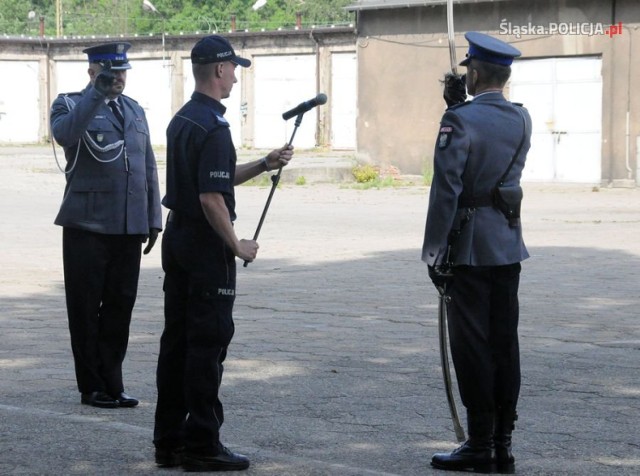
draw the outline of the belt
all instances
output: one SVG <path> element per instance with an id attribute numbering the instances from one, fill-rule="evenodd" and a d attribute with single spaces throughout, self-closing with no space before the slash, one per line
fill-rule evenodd
<path id="1" fill-rule="evenodd" d="M 484 196 L 471 197 L 467 196 L 460 196 L 458 200 L 458 208 L 470 208 L 489 207 L 493 206 L 493 201 L 492 196 L 488 195 Z"/>
<path id="2" fill-rule="evenodd" d="M 167 223 L 171 223 L 177 226 L 180 226 L 185 224 L 198 225 L 208 225 L 207 219 L 201 219 L 193 218 L 183 213 L 177 212 L 174 210 L 170 210 L 167 217 Z"/>

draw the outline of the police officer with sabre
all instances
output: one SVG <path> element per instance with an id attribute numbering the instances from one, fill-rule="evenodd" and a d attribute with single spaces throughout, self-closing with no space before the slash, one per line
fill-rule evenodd
<path id="1" fill-rule="evenodd" d="M 434 155 L 434 176 L 430 193 L 422 256 L 428 267 L 430 278 L 439 290 L 445 290 L 452 358 L 457 376 L 460 395 L 467 412 L 468 439 L 453 452 L 434 454 L 431 465 L 446 470 L 512 473 L 515 469 L 511 440 L 520 386 L 518 327 L 519 312 L 518 293 L 521 262 L 528 257 L 520 226 L 521 176 L 531 138 L 531 119 L 526 109 L 505 99 L 503 89 L 510 75 L 512 60 L 521 53 L 509 44 L 482 33 L 469 32 L 465 36 L 469 43 L 469 51 L 461 66 L 466 66 L 466 89 L 474 100 L 464 102 L 464 84 L 458 79 L 445 82 L 445 98 L 450 106 L 442 117 Z"/>

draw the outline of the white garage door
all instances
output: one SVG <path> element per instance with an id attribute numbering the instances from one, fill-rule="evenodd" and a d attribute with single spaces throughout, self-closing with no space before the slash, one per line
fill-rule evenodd
<path id="1" fill-rule="evenodd" d="M 351 53 L 334 53 L 332 57 L 331 130 L 331 146 L 335 149 L 355 149 L 356 143 L 357 74 L 357 63 L 356 52 Z"/>
<path id="2" fill-rule="evenodd" d="M 315 55 L 292 55 L 288 56 L 269 56 L 255 57 L 253 63 L 255 83 L 255 106 L 254 111 L 255 117 L 254 148 L 272 148 L 281 146 L 289 141 L 295 124 L 295 117 L 285 122 L 282 118 L 282 113 L 316 96 L 316 62 Z M 305 114 L 293 142 L 294 146 L 298 148 L 312 148 L 316 145 L 317 111 L 313 109 Z"/>
<path id="3" fill-rule="evenodd" d="M 523 174 L 523 181 L 544 181 L 590 183 L 599 183 L 601 179 L 602 78 L 601 73 L 601 58 L 555 58 L 535 60 L 521 60 L 513 63 L 509 98 L 513 101 L 524 103 L 531 115 L 533 123 L 532 145 Z"/>
<path id="4" fill-rule="evenodd" d="M 160 60 L 136 60 L 132 62 L 132 69 L 127 71 L 127 80 L 125 94 L 135 99 L 144 110 L 149 126 L 152 145 L 166 145 L 166 129 L 171 117 L 171 68 L 168 61 Z"/>
<path id="5" fill-rule="evenodd" d="M 40 100 L 39 89 L 39 63 L 35 61 L 0 61 L 0 143 L 33 143 L 40 140 L 40 133 L 39 104 Z M 22 95 L 19 91 L 25 91 Z"/>

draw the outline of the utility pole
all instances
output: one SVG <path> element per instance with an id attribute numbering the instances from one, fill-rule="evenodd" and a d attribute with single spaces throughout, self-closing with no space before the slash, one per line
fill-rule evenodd
<path id="1" fill-rule="evenodd" d="M 63 34 L 62 10 L 62 0 L 56 0 L 56 35 L 59 39 Z"/>

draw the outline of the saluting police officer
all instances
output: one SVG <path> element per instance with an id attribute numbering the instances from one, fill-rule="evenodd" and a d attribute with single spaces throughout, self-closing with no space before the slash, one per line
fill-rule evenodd
<path id="1" fill-rule="evenodd" d="M 66 160 L 66 185 L 60 210 L 54 223 L 63 227 L 63 256 L 66 299 L 70 333 L 77 381 L 82 403 L 102 408 L 131 407 L 138 405 L 138 399 L 125 394 L 122 373 L 122 364 L 127 349 L 131 316 L 137 293 L 142 243 L 148 241 L 144 254 L 151 250 L 162 227 L 159 190 L 155 158 L 150 143 L 149 129 L 143 109 L 132 99 L 122 94 L 126 84 L 127 70 L 131 68 L 127 56 L 130 43 L 116 42 L 91 47 L 82 51 L 88 55 L 90 83 L 82 92 L 59 95 L 53 103 L 50 120 L 53 137 L 64 149 Z"/>
<path id="2" fill-rule="evenodd" d="M 520 386 L 519 346 L 517 329 L 519 316 L 518 297 L 520 262 L 528 257 L 518 216 L 509 216 L 497 208 L 494 196 L 496 187 L 507 188 L 506 192 L 520 191 L 519 184 L 531 138 L 531 120 L 527 110 L 504 99 L 503 89 L 510 75 L 512 60 L 521 55 L 517 49 L 495 38 L 474 31 L 465 34 L 470 50 L 461 65 L 467 67 L 466 88 L 474 100 L 450 106 L 442 117 L 434 157 L 434 176 L 431 188 L 422 257 L 427 264 L 432 282 L 449 295 L 448 320 L 452 355 L 462 401 L 466 408 L 469 438 L 462 446 L 450 453 L 435 454 L 432 459 L 433 467 L 448 470 L 494 471 L 514 472 L 514 460 L 511 450 L 511 438 Z M 456 92 L 455 82 L 450 82 L 444 96 L 448 103 L 455 97 L 464 97 L 464 82 Z M 513 203 L 512 212 L 520 203 Z"/>
<path id="3" fill-rule="evenodd" d="M 229 96 L 236 79 L 236 66 L 250 67 L 251 61 L 237 56 L 227 38 L 211 34 L 197 42 L 190 53 L 196 88 L 190 101 L 177 112 L 167 128 L 167 191 L 162 203 L 170 209 L 162 245 L 162 261 L 165 274 L 165 326 L 161 339 L 157 373 L 158 400 L 156 409 L 154 437 L 156 463 L 162 467 L 181 466 L 188 471 L 221 471 L 246 469 L 250 463 L 245 456 L 231 452 L 220 442 L 220 430 L 224 417 L 219 394 L 224 362 L 234 331 L 232 314 L 236 287 L 236 257 L 251 262 L 256 256 L 259 244 L 254 240 L 238 239 L 232 226 L 236 217 L 234 187 L 261 173 L 287 165 L 294 151 L 289 146 L 274 150 L 261 160 L 236 165 L 236 154 L 221 100 Z"/>

